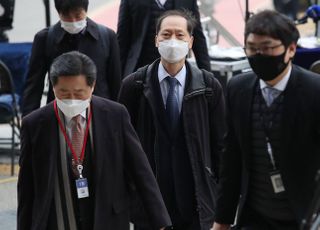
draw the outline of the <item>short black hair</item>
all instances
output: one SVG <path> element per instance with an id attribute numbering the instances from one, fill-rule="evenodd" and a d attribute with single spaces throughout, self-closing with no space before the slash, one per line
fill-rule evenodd
<path id="1" fill-rule="evenodd" d="M 156 24 L 156 34 L 158 34 L 161 28 L 162 21 L 166 18 L 170 16 L 179 16 L 185 18 L 187 22 L 187 30 L 190 36 L 191 34 L 192 36 L 194 28 L 197 24 L 197 21 L 191 11 L 184 9 L 180 9 L 182 10 L 170 10 L 166 11 L 157 19 Z"/>
<path id="2" fill-rule="evenodd" d="M 96 80 L 97 71 L 96 66 L 90 58 L 84 54 L 77 51 L 72 51 L 63 54 L 54 59 L 50 69 L 50 81 L 54 87 L 57 83 L 60 76 L 66 77 L 70 76 L 71 77 L 82 75 L 86 77 L 87 83 L 91 88 Z"/>
<path id="3" fill-rule="evenodd" d="M 54 0 L 55 6 L 56 9 L 59 14 L 66 15 L 72 11 L 80 9 L 84 9 L 87 13 L 88 8 L 89 0 Z"/>
<path id="4" fill-rule="evenodd" d="M 296 44 L 300 36 L 299 32 L 294 23 L 291 19 L 284 15 L 275 11 L 271 10 L 264 10 L 252 16 L 247 22 L 245 28 L 245 36 L 244 42 L 246 43 L 247 38 L 251 33 L 254 34 L 266 36 L 269 36 L 275 39 L 279 39 L 286 48 L 292 43 Z"/>

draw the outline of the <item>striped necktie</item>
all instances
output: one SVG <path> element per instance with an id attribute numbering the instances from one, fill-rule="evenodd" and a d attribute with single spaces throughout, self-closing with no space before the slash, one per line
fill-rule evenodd
<path id="1" fill-rule="evenodd" d="M 263 88 L 264 94 L 265 92 L 264 98 L 268 107 L 270 107 L 275 99 L 281 94 L 281 91 L 275 88 L 267 86 L 268 87 Z"/>
<path id="2" fill-rule="evenodd" d="M 72 146 L 79 159 L 81 154 L 84 138 L 84 129 L 82 128 L 81 121 L 83 118 L 80 116 L 82 115 L 78 115 L 72 118 L 73 123 L 71 131 L 72 139 L 71 137 L 72 145 Z"/>

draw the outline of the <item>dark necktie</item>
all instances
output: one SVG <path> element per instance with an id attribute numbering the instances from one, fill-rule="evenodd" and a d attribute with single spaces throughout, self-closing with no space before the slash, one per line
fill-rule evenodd
<path id="1" fill-rule="evenodd" d="M 178 82 L 175 78 L 171 77 L 166 77 L 166 79 L 169 84 L 169 90 L 166 102 L 166 112 L 168 116 L 171 128 L 173 131 L 176 127 L 178 122 L 179 116 L 179 109 L 177 97 L 175 91 L 175 86 L 176 86 Z"/>

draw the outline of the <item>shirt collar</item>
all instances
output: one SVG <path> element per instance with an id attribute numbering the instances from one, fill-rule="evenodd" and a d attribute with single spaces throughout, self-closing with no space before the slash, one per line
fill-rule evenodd
<path id="1" fill-rule="evenodd" d="M 65 116 L 64 115 L 65 121 L 65 122 L 68 126 L 69 125 L 72 119 L 72 118 Z M 86 111 L 88 110 L 84 110 L 80 115 L 85 119 L 86 119 Z"/>
<path id="2" fill-rule="evenodd" d="M 166 3 L 166 0 L 158 0 L 162 4 L 162 6 Z M 157 1 L 157 0 L 156 0 Z"/>
<path id="3" fill-rule="evenodd" d="M 85 29 L 84 30 L 84 31 L 89 33 L 91 36 L 97 40 L 99 39 L 99 25 L 95 23 L 88 17 L 87 18 L 87 25 Z"/>
<path id="4" fill-rule="evenodd" d="M 290 66 L 288 71 L 287 74 L 275 85 L 271 87 L 274 88 L 280 91 L 284 91 L 286 87 L 290 77 L 292 69 L 292 66 Z M 259 82 L 260 84 L 260 88 L 261 90 L 267 87 L 270 87 L 266 82 L 260 79 Z"/>
<path id="5" fill-rule="evenodd" d="M 180 71 L 176 74 L 175 78 L 178 80 L 179 84 L 183 87 L 185 86 L 186 74 L 186 66 L 184 65 Z M 159 83 L 161 83 L 167 76 L 171 76 L 165 69 L 161 62 L 160 61 L 158 69 L 158 73 Z"/>

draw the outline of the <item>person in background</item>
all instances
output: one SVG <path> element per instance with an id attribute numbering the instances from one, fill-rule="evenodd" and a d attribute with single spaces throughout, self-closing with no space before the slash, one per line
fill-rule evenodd
<path id="1" fill-rule="evenodd" d="M 296 20 L 299 8 L 299 0 L 273 0 L 273 4 L 276 10 L 281 13 L 287 16 L 293 20 Z"/>
<path id="2" fill-rule="evenodd" d="M 76 50 L 85 54 L 93 60 L 97 67 L 97 82 L 94 93 L 95 95 L 114 100 L 116 100 L 120 86 L 121 78 L 120 53 L 116 36 L 113 30 L 96 23 L 86 16 L 89 2 L 88 0 L 55 0 L 55 6 L 60 19 L 56 24 L 37 33 L 34 38 L 28 73 L 25 85 L 22 104 L 22 114 L 23 116 L 40 107 L 40 104 L 44 88 L 45 77 L 54 58 L 65 52 Z M 47 103 L 54 99 L 54 95 L 52 90 L 52 86 L 49 82 L 49 89 L 47 97 Z"/>
<path id="3" fill-rule="evenodd" d="M 238 229 L 247 230 L 298 230 L 313 196 L 316 184 L 315 177 L 320 165 L 320 76 L 291 63 L 296 51 L 299 33 L 293 21 L 287 17 L 275 11 L 266 10 L 252 16 L 245 25 L 245 51 L 250 65 L 253 71 L 232 78 L 228 84 L 227 93 L 228 133 L 226 140 L 226 151 L 221 160 L 221 172 L 214 230 L 227 230 L 234 221 L 237 212 L 236 222 Z"/>
<path id="4" fill-rule="evenodd" d="M 95 64 L 89 57 L 76 51 L 72 51 L 61 55 L 53 61 L 50 71 L 50 77 L 55 97 L 54 101 L 24 117 L 22 122 L 20 168 L 18 183 L 18 197 L 17 230 L 29 230 L 33 229 L 50 230 L 76 229 L 83 230 L 129 230 L 129 188 L 134 184 L 143 200 L 144 207 L 147 211 L 144 218 L 148 219 L 154 229 L 163 229 L 171 223 L 160 193 L 156 180 L 136 134 L 130 122 L 129 114 L 124 106 L 106 99 L 92 95 L 96 85 L 97 71 Z"/>
<path id="5" fill-rule="evenodd" d="M 209 230 L 213 225 L 220 156 L 223 150 L 223 138 L 225 134 L 225 126 L 224 95 L 220 85 L 210 72 L 189 64 L 186 60 L 186 55 L 192 47 L 194 39 L 192 35 L 196 20 L 189 11 L 172 10 L 166 12 L 158 19 L 156 27 L 155 45 L 159 51 L 161 58 L 156 60 L 151 64 L 141 68 L 124 79 L 119 94 L 119 102 L 124 104 L 127 108 L 134 126 L 156 177 L 173 225 L 166 229 L 183 230 Z M 136 221 L 135 229 L 142 230 L 152 230 L 145 218 L 141 218 L 140 222 Z"/>
<path id="6" fill-rule="evenodd" d="M 210 71 L 210 60 L 206 43 L 206 40 L 202 30 L 199 11 L 196 0 L 121 0 L 118 21 L 117 33 L 120 49 L 120 53 L 122 69 L 122 73 L 124 77 L 135 71 L 140 67 L 150 64 L 156 59 L 160 57 L 158 51 L 154 45 L 154 35 L 156 31 L 156 19 L 162 14 L 168 10 L 179 9 L 186 9 L 192 12 L 196 18 L 196 23 L 193 34 L 194 40 L 193 50 L 198 67 Z"/>

